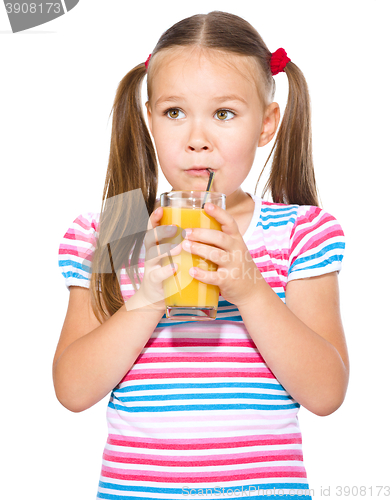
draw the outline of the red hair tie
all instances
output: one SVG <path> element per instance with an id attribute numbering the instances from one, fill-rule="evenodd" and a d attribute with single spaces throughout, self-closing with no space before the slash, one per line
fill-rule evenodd
<path id="1" fill-rule="evenodd" d="M 283 71 L 286 65 L 291 59 L 287 57 L 287 53 L 286 52 L 283 48 L 279 48 L 271 55 L 270 66 L 272 74 L 273 75 L 275 75 Z"/>
<path id="2" fill-rule="evenodd" d="M 145 62 L 146 71 L 148 68 L 149 62 L 151 58 L 151 54 L 150 54 Z"/>

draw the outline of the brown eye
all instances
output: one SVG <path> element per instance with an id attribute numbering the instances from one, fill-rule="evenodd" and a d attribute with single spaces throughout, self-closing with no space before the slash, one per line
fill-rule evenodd
<path id="1" fill-rule="evenodd" d="M 173 108 L 171 109 L 170 109 L 165 113 L 168 117 L 172 119 L 176 119 L 181 118 L 180 114 L 183 112 L 177 108 Z"/>
<path id="2" fill-rule="evenodd" d="M 217 111 L 216 115 L 219 120 L 222 121 L 227 121 L 233 118 L 234 117 L 234 113 L 228 110 L 223 109 L 218 111 Z"/>
<path id="3" fill-rule="evenodd" d="M 218 112 L 217 115 L 220 120 L 222 120 L 226 119 L 228 114 L 226 110 L 222 110 Z"/>

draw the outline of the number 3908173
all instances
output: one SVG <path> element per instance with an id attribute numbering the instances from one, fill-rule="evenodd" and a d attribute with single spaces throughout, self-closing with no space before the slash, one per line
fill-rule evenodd
<path id="1" fill-rule="evenodd" d="M 390 486 L 359 486 L 361 487 L 355 486 L 336 486 L 336 495 L 340 497 L 341 496 L 347 496 L 354 497 L 358 496 L 377 497 L 390 496 Z"/>
<path id="2" fill-rule="evenodd" d="M 21 13 L 23 14 L 32 13 L 30 14 L 38 13 L 42 14 L 43 13 L 50 13 L 50 12 L 58 14 L 61 13 L 61 3 L 38 3 L 40 4 L 32 3 L 6 3 L 6 10 L 8 14 L 13 13 L 17 14 Z"/>

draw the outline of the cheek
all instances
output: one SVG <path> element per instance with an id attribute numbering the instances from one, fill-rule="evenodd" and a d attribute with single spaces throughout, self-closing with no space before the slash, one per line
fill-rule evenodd
<path id="1" fill-rule="evenodd" d="M 239 163 L 241 164 L 254 157 L 258 142 L 255 138 L 255 136 L 247 131 L 241 131 L 228 137 L 226 141 L 225 140 L 224 152 L 226 159 L 230 160 L 230 163 Z"/>
<path id="2" fill-rule="evenodd" d="M 166 126 L 159 121 L 158 121 L 153 129 L 153 135 L 156 145 L 162 148 L 166 145 L 166 149 L 171 149 L 167 147 L 168 144 L 175 145 L 178 141 L 178 133 L 172 130 L 171 126 Z"/>
<path id="3" fill-rule="evenodd" d="M 178 158 L 179 151 L 178 146 L 172 137 L 164 135 L 160 137 L 155 142 L 157 153 L 161 163 L 165 162 L 166 163 L 173 163 L 176 158 Z"/>
<path id="4" fill-rule="evenodd" d="M 170 151 L 173 149 L 167 147 L 167 144 L 173 144 L 170 136 L 167 132 L 164 127 L 154 126 L 152 134 L 156 148 L 158 156 L 160 160 L 164 158 L 169 155 L 170 157 Z"/>

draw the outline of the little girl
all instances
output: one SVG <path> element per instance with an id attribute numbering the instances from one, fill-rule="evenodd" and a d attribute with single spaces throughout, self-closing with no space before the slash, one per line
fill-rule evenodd
<path id="1" fill-rule="evenodd" d="M 110 155 L 101 214 L 88 213 L 78 216 L 61 243 L 59 261 L 70 292 L 69 306 L 53 362 L 54 385 L 59 402 L 74 413 L 86 410 L 110 393 L 107 414 L 109 434 L 104 450 L 97 499 L 154 499 L 177 500 L 189 497 L 211 498 L 237 496 L 300 499 L 309 494 L 297 415 L 300 405 L 318 415 L 330 415 L 343 403 L 348 383 L 349 363 L 339 307 L 338 277 L 344 250 L 344 233 L 334 217 L 319 208 L 312 164 L 309 97 L 304 75 L 281 48 L 272 54 L 254 28 L 238 16 L 220 12 L 186 18 L 166 31 L 145 63 L 139 64 L 122 79 L 115 97 Z M 218 267 L 216 272 L 194 269 L 193 278 L 220 287 L 219 307 L 215 322 L 173 321 L 166 318 L 162 282 L 177 270 L 159 264 L 167 248 L 156 244 L 170 234 L 168 226 L 159 225 L 163 213 L 157 195 L 158 170 L 151 132 L 162 172 L 174 190 L 206 190 L 209 168 L 215 172 L 213 191 L 226 194 L 226 209 L 206 203 L 204 209 L 222 225 L 222 231 L 195 229 L 170 252 L 175 255 L 184 250 L 213 261 Z M 264 193 L 270 188 L 273 203 L 240 189 L 253 165 L 256 149 L 272 141 L 280 120 L 279 105 L 273 101 L 275 84 L 272 76 L 284 70 L 289 80 L 288 102 L 276 140 L 270 177 Z M 149 133 L 143 117 L 139 88 L 147 75 Z M 148 213 L 144 230 L 133 231 L 144 211 L 128 201 L 138 193 Z"/>

